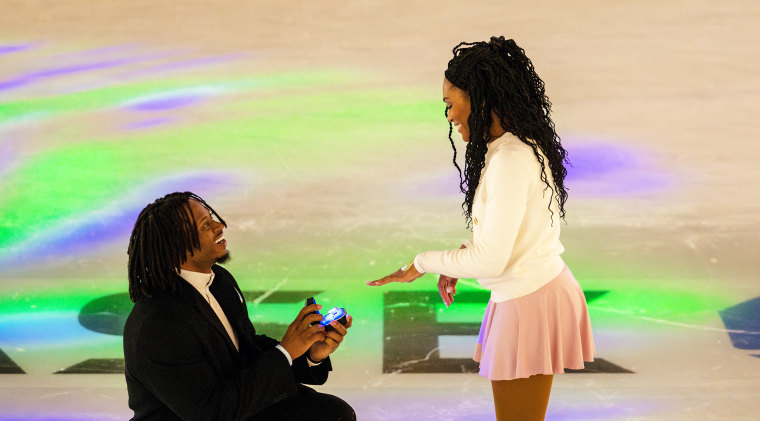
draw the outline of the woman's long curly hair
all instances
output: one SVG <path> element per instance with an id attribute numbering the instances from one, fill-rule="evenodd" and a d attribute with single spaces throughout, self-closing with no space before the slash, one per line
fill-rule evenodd
<path id="1" fill-rule="evenodd" d="M 186 262 L 188 251 L 191 255 L 200 248 L 197 224 L 190 208 L 189 200 L 194 199 L 202 204 L 226 227 L 224 220 L 200 197 L 190 192 L 175 192 L 158 199 L 144 208 L 138 217 L 130 237 L 128 249 L 128 273 L 130 298 L 134 303 L 143 296 L 150 297 L 157 293 L 174 292 L 177 288 L 177 280 L 180 266 Z"/>
<path id="2" fill-rule="evenodd" d="M 550 116 L 551 104 L 546 95 L 544 84 L 535 71 L 532 63 L 523 50 L 511 39 L 507 40 L 502 37 L 491 37 L 489 42 L 460 43 L 453 50 L 454 56 L 449 62 L 444 76 L 449 82 L 469 95 L 471 110 L 468 120 L 469 138 L 466 148 L 464 175 L 456 161 L 456 149 L 451 136 L 453 128 L 450 122 L 449 139 L 454 149 L 454 163 L 460 174 L 460 190 L 466 195 L 462 205 L 468 228 L 471 227 L 471 216 L 474 197 L 485 161 L 488 143 L 493 140 L 490 131 L 493 111 L 499 120 L 502 128 L 513 134 L 532 148 L 542 170 L 541 179 L 552 193 L 552 200 L 557 200 L 560 218 L 565 218 L 564 205 L 568 195 L 564 183 L 567 172 L 564 166 L 567 154 L 561 144 Z M 554 183 L 549 182 L 546 171 L 547 162 Z M 549 209 L 553 213 L 550 200 Z"/>

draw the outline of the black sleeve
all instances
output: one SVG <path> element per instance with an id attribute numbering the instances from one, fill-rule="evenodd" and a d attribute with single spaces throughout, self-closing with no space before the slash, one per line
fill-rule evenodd
<path id="1" fill-rule="evenodd" d="M 262 353 L 259 358 L 232 378 L 218 379 L 210 359 L 205 355 L 201 342 L 185 324 L 177 320 L 154 320 L 149 326 L 144 326 L 136 342 L 138 348 L 135 353 L 133 368 L 138 374 L 142 384 L 175 413 L 183 419 L 192 420 L 217 420 L 242 419 L 250 416 L 270 405 L 297 393 L 297 386 L 286 358 L 278 349 L 271 348 Z"/>
<path id="2" fill-rule="evenodd" d="M 321 385 L 325 383 L 328 377 L 329 373 L 332 369 L 331 362 L 329 357 L 322 361 L 322 363 L 316 366 L 309 367 L 305 354 L 293 361 L 292 367 L 295 379 L 300 383 L 316 385 Z"/>
<path id="3" fill-rule="evenodd" d="M 300 383 L 316 385 L 320 385 L 325 383 L 332 368 L 330 358 L 326 358 L 321 364 L 311 367 L 308 364 L 306 354 L 294 359 L 293 358 L 292 370 L 296 381 Z M 255 340 L 256 344 L 263 349 L 267 349 L 275 347 L 279 344 L 279 341 L 265 335 L 256 335 Z M 281 353 L 280 349 L 275 349 L 275 351 Z"/>

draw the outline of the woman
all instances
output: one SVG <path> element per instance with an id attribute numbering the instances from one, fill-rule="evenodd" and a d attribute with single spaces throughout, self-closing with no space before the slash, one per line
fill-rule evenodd
<path id="1" fill-rule="evenodd" d="M 419 254 L 405 266 L 392 274 L 367 284 L 375 286 L 393 282 L 410 282 L 428 272 L 440 274 L 438 285 L 439 292 L 447 307 L 453 303 L 458 278 L 476 278 L 481 285 L 491 291 L 474 356 L 480 364 L 480 374 L 491 379 L 497 420 L 544 420 L 554 374 L 563 373 L 565 368 L 582 369 L 585 361 L 593 361 L 594 347 L 586 303 L 582 290 L 560 256 L 564 249 L 559 239 L 567 194 L 564 184 L 566 154 L 550 118 L 551 105 L 544 91 L 544 84 L 521 48 L 511 39 L 492 37 L 489 42 L 461 43 L 455 47 L 443 80 L 443 98 L 450 127 L 449 140 L 454 126 L 467 144 L 464 175 L 457 163 L 454 149 L 454 164 L 460 172 L 460 189 L 465 195 L 463 206 L 466 222 L 473 232 L 472 239 L 456 250 L 432 251 Z"/>

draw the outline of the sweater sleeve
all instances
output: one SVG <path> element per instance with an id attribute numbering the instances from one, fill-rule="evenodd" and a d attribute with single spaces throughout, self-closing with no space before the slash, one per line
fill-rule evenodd
<path id="1" fill-rule="evenodd" d="M 486 168 L 483 182 L 486 189 L 485 204 L 481 215 L 472 215 L 479 220 L 474 222 L 481 225 L 474 228 L 472 246 L 462 249 L 439 251 L 430 251 L 416 255 L 415 264 L 418 270 L 446 275 L 457 278 L 493 278 L 503 273 L 511 256 L 525 212 L 530 191 L 535 183 L 531 163 L 514 154 L 504 153 L 495 153 Z"/>

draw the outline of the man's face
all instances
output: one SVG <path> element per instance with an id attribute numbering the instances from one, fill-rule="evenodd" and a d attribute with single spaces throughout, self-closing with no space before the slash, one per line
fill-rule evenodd
<path id="1" fill-rule="evenodd" d="M 224 262 L 228 257 L 227 244 L 223 234 L 224 225 L 220 222 L 213 219 L 208 209 L 202 204 L 196 200 L 190 199 L 188 203 L 198 228 L 198 234 L 200 249 L 195 249 L 192 255 L 188 252 L 187 255 L 187 261 L 182 265 L 182 269 L 198 272 L 206 273 L 210 273 L 213 265 L 218 262 Z"/>

